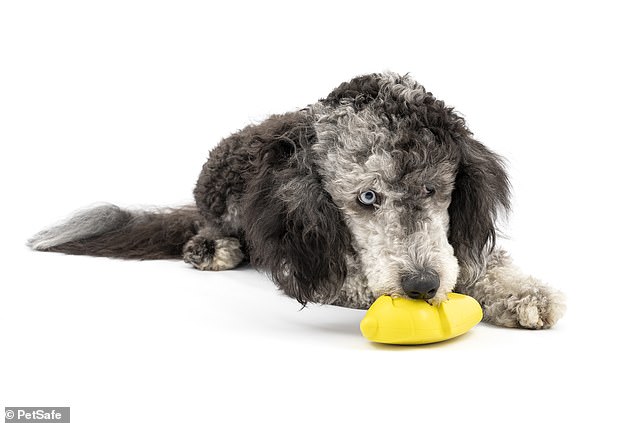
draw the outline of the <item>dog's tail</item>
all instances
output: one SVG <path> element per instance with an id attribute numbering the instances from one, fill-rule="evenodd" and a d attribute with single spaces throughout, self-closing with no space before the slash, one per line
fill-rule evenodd
<path id="1" fill-rule="evenodd" d="M 125 210 L 109 203 L 79 212 L 62 223 L 37 233 L 26 243 L 31 249 L 42 251 L 62 252 L 67 254 L 112 257 L 131 259 L 160 259 L 181 257 L 184 244 L 196 233 L 201 218 L 194 206 L 148 211 L 137 211 Z"/>

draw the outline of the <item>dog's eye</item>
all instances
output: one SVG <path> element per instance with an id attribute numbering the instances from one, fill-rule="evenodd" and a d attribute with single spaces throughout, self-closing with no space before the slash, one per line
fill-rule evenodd
<path id="1" fill-rule="evenodd" d="M 426 198 L 430 197 L 434 195 L 436 191 L 435 187 L 432 185 L 427 184 L 423 185 L 423 194 L 425 198 Z"/>
<path id="2" fill-rule="evenodd" d="M 376 204 L 378 204 L 378 194 L 371 190 L 367 190 L 359 194 L 358 199 L 358 200 L 361 205 L 368 206 L 372 206 Z"/>

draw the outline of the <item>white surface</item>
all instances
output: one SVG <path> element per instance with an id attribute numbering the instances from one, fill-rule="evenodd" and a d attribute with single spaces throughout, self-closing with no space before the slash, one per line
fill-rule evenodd
<path id="1" fill-rule="evenodd" d="M 270 3 L 217 2 L 221 7 L 191 2 L 59 2 L 3 2 L 0 8 L 0 117 L 2 205 L 2 268 L 0 288 L 0 406 L 70 406 L 74 422 L 261 421 L 369 421 L 434 418 L 449 421 L 624 421 L 629 412 L 632 346 L 631 195 L 632 96 L 631 27 L 625 7 L 607 1 L 593 6 L 534 1 L 522 8 L 507 3 L 487 4 L 368 2 Z M 568 295 L 569 311 L 557 327 L 548 331 L 507 330 L 481 324 L 463 337 L 442 344 L 409 348 L 384 347 L 365 342 L 357 328 L 364 312 L 313 305 L 301 311 L 295 302 L 280 295 L 265 277 L 247 268 L 221 273 L 198 273 L 180 261 L 132 262 L 29 252 L 23 243 L 31 234 L 80 207 L 100 200 L 125 205 L 186 203 L 208 149 L 222 137 L 268 114 L 299 108 L 326 95 L 333 87 L 357 74 L 387 69 L 411 73 L 429 89 L 464 114 L 476 136 L 508 159 L 514 186 L 514 213 L 506 226 L 509 247 L 524 269 L 552 283 Z"/>

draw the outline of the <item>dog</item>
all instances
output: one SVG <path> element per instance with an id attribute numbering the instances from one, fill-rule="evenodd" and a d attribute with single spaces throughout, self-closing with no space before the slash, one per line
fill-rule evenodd
<path id="1" fill-rule="evenodd" d="M 218 271 L 233 268 L 246 261 L 268 274 L 282 291 L 303 305 L 316 302 L 366 310 L 380 295 L 411 297 L 439 305 L 452 290 L 472 296 L 481 304 L 486 322 L 506 327 L 549 328 L 565 313 L 563 294 L 516 269 L 507 253 L 496 247 L 496 217 L 510 208 L 510 186 L 502 158 L 474 139 L 463 118 L 409 76 L 388 72 L 360 76 L 338 86 L 326 97 L 300 110 L 270 117 L 259 124 L 249 126 L 223 140 L 211 151 L 194 189 L 195 205 L 150 211 L 121 209 L 113 205 L 103 205 L 78 213 L 65 222 L 36 234 L 27 244 L 35 250 L 135 259 L 182 258 L 196 269 Z"/>

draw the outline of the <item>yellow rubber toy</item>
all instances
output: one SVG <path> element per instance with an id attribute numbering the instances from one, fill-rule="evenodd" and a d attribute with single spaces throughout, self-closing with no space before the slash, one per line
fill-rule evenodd
<path id="1" fill-rule="evenodd" d="M 370 307 L 360 325 L 363 336 L 372 341 L 380 343 L 409 345 L 433 343 L 453 338 L 463 334 L 480 322 L 483 316 L 482 310 L 478 302 L 470 296 L 449 292 L 447 300 L 437 306 L 432 306 L 425 301 L 405 298 L 393 298 L 389 296 L 381 296 Z"/>

